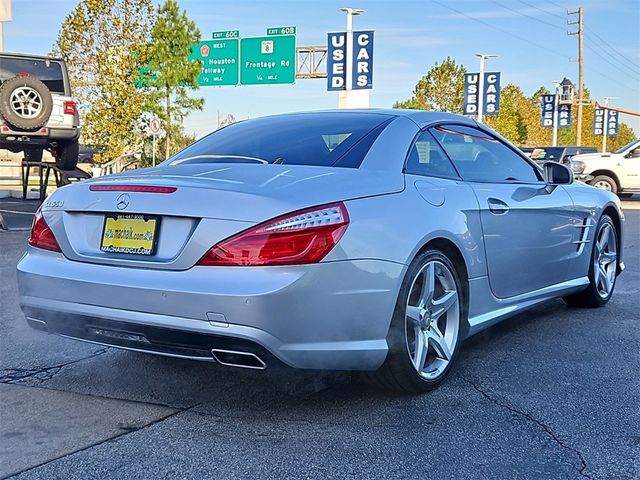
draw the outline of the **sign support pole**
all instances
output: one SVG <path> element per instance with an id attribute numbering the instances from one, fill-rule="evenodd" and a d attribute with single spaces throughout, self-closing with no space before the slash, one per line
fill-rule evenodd
<path id="1" fill-rule="evenodd" d="M 346 36 L 345 47 L 346 45 L 345 58 L 345 87 L 344 91 L 339 92 L 339 108 L 369 108 L 369 90 L 353 90 L 353 65 L 354 61 L 353 54 L 354 46 L 353 23 L 353 16 L 365 14 L 365 10 L 346 7 L 339 9 L 347 14 Z"/>
<path id="2" fill-rule="evenodd" d="M 154 133 L 152 137 L 152 166 L 155 167 L 156 165 L 156 134 Z"/>
<path id="3" fill-rule="evenodd" d="M 483 54 L 476 54 L 476 56 L 480 57 L 480 63 L 478 85 L 478 108 L 477 121 L 481 124 L 483 120 L 484 100 L 484 78 L 485 60 L 489 58 L 493 58 L 497 55 Z"/>
<path id="4" fill-rule="evenodd" d="M 555 92 L 554 101 L 553 122 L 552 146 L 557 146 L 558 136 L 558 118 L 559 96 L 559 83 L 555 81 L 555 87 L 556 85 Z"/>

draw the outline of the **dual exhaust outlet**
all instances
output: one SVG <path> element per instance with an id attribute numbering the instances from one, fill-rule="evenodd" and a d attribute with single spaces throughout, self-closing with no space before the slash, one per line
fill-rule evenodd
<path id="1" fill-rule="evenodd" d="M 252 369 L 263 370 L 266 368 L 266 363 L 259 357 L 253 353 L 229 350 L 216 349 L 212 349 L 211 354 L 215 361 L 222 365 L 227 366 Z"/>

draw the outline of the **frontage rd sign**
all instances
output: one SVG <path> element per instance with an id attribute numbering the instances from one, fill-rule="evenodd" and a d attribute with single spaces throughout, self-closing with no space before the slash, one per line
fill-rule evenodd
<path id="1" fill-rule="evenodd" d="M 295 82 L 295 67 L 296 60 L 295 35 L 270 35 L 272 36 L 245 38 L 241 39 L 241 50 L 240 83 L 244 85 L 273 84 L 291 84 Z"/>

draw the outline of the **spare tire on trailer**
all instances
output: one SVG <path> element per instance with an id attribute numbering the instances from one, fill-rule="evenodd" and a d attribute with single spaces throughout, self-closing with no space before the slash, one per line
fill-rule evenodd
<path id="1" fill-rule="evenodd" d="M 45 84 L 38 79 L 28 76 L 17 76 L 3 82 L 0 88 L 0 115 L 9 126 L 19 130 L 35 130 L 45 125 L 49 119 L 52 111 L 53 103 L 51 93 Z"/>

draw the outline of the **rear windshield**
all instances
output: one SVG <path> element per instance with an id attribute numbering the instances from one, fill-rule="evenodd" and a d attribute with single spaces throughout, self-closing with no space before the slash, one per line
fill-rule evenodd
<path id="1" fill-rule="evenodd" d="M 187 163 L 219 163 L 232 162 L 288 164 L 293 165 L 334 166 L 358 168 L 373 142 L 384 128 L 394 117 L 389 115 L 369 113 L 324 113 L 299 114 L 253 119 L 233 124 L 216 131 L 183 150 L 165 162 L 165 165 L 175 165 Z"/>
<path id="2" fill-rule="evenodd" d="M 32 59 L 10 58 L 0 57 L 0 83 L 21 74 L 27 74 L 30 76 L 42 81 L 47 87 L 52 92 L 64 94 L 65 90 L 64 80 L 62 68 L 59 62 Z"/>

